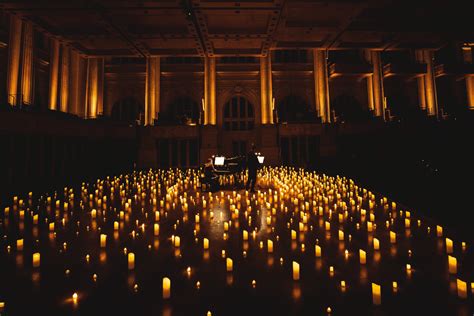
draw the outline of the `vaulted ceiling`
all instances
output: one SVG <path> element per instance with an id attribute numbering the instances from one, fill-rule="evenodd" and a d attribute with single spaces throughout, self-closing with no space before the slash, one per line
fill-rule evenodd
<path id="1" fill-rule="evenodd" d="M 238 1 L 208 0 L 156 0 L 152 1 L 124 0 L 53 0 L 17 0 L 13 1 L 3 0 L 0 8 L 30 21 L 40 30 L 65 42 L 83 54 L 90 56 L 146 56 L 153 55 L 170 56 L 229 56 L 265 56 L 270 49 L 294 49 L 317 48 L 340 49 L 362 48 L 385 49 L 420 48 L 439 48 L 448 40 L 473 41 L 474 32 L 466 3 L 453 1 L 427 0 L 406 1 L 402 0 L 242 0 Z"/>

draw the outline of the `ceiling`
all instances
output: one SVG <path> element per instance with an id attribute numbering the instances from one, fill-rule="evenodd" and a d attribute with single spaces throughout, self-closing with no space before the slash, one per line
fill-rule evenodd
<path id="1" fill-rule="evenodd" d="M 296 49 L 319 48 L 338 49 L 371 48 L 375 49 L 440 48 L 448 41 L 474 41 L 474 31 L 466 2 L 431 0 L 329 0 L 325 1 L 311 0 L 248 0 L 232 1 L 210 0 L 159 0 L 149 1 L 127 0 L 67 0 L 17 0 L 13 1 L 3 0 L 0 8 L 33 22 L 38 29 L 67 43 L 82 54 L 88 56 L 133 56 L 140 57 L 154 55 L 169 56 L 264 56 L 272 49 Z"/>

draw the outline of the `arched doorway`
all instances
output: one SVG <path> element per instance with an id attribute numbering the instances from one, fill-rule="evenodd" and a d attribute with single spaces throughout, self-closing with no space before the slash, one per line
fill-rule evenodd
<path id="1" fill-rule="evenodd" d="M 111 118 L 117 121 L 129 123 L 134 123 L 140 119 L 142 113 L 144 113 L 144 109 L 143 105 L 137 100 L 133 97 L 126 97 L 114 103 L 111 114 Z"/>
<path id="2" fill-rule="evenodd" d="M 219 146 L 222 153 L 229 156 L 240 156 L 246 154 L 250 146 L 250 144 L 255 142 L 255 136 L 253 132 L 255 124 L 255 110 L 253 104 L 248 99 L 243 96 L 234 96 L 224 104 L 223 111 L 223 132 L 220 138 L 219 136 L 220 144 Z"/>

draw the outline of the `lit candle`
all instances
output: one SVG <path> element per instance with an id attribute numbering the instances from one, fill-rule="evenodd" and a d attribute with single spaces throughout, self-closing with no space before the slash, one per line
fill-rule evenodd
<path id="1" fill-rule="evenodd" d="M 447 238 L 446 239 L 446 251 L 449 255 L 450 254 L 453 252 L 453 241 L 451 239 Z"/>
<path id="2" fill-rule="evenodd" d="M 24 239 L 18 239 L 16 243 L 17 245 L 17 249 L 18 251 L 22 251 L 24 246 Z"/>
<path id="3" fill-rule="evenodd" d="M 228 272 L 232 272 L 233 268 L 233 260 L 230 258 L 226 258 L 226 271 Z"/>
<path id="4" fill-rule="evenodd" d="M 118 231 L 119 229 L 119 222 L 118 221 L 114 221 L 114 231 Z"/>
<path id="5" fill-rule="evenodd" d="M 397 243 L 396 242 L 396 233 L 392 231 L 390 231 L 390 242 L 393 244 Z"/>
<path id="6" fill-rule="evenodd" d="M 315 256 L 319 258 L 320 257 L 321 257 L 322 250 L 320 246 L 319 245 L 315 245 Z"/>
<path id="7" fill-rule="evenodd" d="M 339 230 L 338 233 L 338 237 L 339 241 L 344 241 L 344 232 L 341 230 Z"/>
<path id="8" fill-rule="evenodd" d="M 73 293 L 72 298 L 74 304 L 77 304 L 78 298 L 78 294 L 77 293 Z"/>
<path id="9" fill-rule="evenodd" d="M 293 280 L 295 280 L 295 281 L 300 279 L 300 264 L 295 261 L 293 261 L 292 264 Z"/>
<path id="10" fill-rule="evenodd" d="M 179 236 L 175 236 L 174 241 L 174 246 L 177 248 L 181 247 L 180 246 L 180 238 Z"/>
<path id="11" fill-rule="evenodd" d="M 360 249 L 359 252 L 360 264 L 366 264 L 366 252 L 364 250 Z"/>
<path id="12" fill-rule="evenodd" d="M 443 227 L 438 225 L 436 227 L 437 237 L 442 237 L 443 233 Z"/>
<path id="13" fill-rule="evenodd" d="M 164 277 L 162 282 L 163 286 L 163 299 L 169 299 L 171 294 L 171 281 L 168 277 Z"/>
<path id="14" fill-rule="evenodd" d="M 379 250 L 380 248 L 380 244 L 379 239 L 375 238 L 373 240 L 373 246 L 374 250 Z"/>
<path id="15" fill-rule="evenodd" d="M 457 292 L 459 297 L 464 299 L 467 298 L 467 282 L 460 280 L 462 279 L 457 279 Z"/>
<path id="16" fill-rule="evenodd" d="M 330 230 L 330 222 L 326 221 L 325 222 L 325 230 L 328 231 Z"/>
<path id="17" fill-rule="evenodd" d="M 398 283 L 395 281 L 393 281 L 392 284 L 392 288 L 394 293 L 396 293 L 398 290 Z"/>
<path id="18" fill-rule="evenodd" d="M 154 223 L 154 236 L 159 236 L 159 233 L 160 227 L 158 223 Z"/>
<path id="19" fill-rule="evenodd" d="M 246 241 L 248 240 L 248 231 L 247 230 L 243 230 L 242 235 L 243 233 L 243 240 Z"/>
<path id="20" fill-rule="evenodd" d="M 135 254 L 133 252 L 129 252 L 128 255 L 128 268 L 129 270 L 133 270 L 135 267 Z"/>
<path id="21" fill-rule="evenodd" d="M 375 283 L 372 283 L 372 290 L 373 304 L 376 305 L 380 305 L 381 303 L 381 286 Z"/>
<path id="22" fill-rule="evenodd" d="M 267 247 L 268 253 L 273 253 L 273 241 L 269 239 L 268 241 L 267 239 Z"/>
<path id="23" fill-rule="evenodd" d="M 448 255 L 448 269 L 450 274 L 456 274 L 457 272 L 457 260 L 454 256 Z"/>
<path id="24" fill-rule="evenodd" d="M 107 235 L 105 234 L 101 234 L 100 237 L 100 246 L 101 248 L 105 248 L 106 246 Z"/>
<path id="25" fill-rule="evenodd" d="M 203 241 L 203 246 L 204 250 L 210 249 L 209 248 L 209 240 L 208 238 L 204 238 Z"/>
<path id="26" fill-rule="evenodd" d="M 40 253 L 38 252 L 33 254 L 33 260 L 32 258 L 33 267 L 36 268 L 40 266 Z"/>

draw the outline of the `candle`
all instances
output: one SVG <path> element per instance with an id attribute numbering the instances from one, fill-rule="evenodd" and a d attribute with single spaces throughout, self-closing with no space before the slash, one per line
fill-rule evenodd
<path id="1" fill-rule="evenodd" d="M 381 303 L 381 286 L 375 283 L 372 283 L 372 292 L 373 304 L 376 305 L 380 305 Z"/>
<path id="2" fill-rule="evenodd" d="M 164 277 L 162 282 L 163 286 L 163 299 L 169 299 L 171 294 L 171 281 L 168 277 Z"/>
<path id="3" fill-rule="evenodd" d="M 49 230 L 50 232 L 54 232 L 55 224 L 54 222 L 50 223 L 49 224 Z"/>
<path id="4" fill-rule="evenodd" d="M 114 231 L 118 231 L 119 229 L 119 222 L 118 221 L 114 221 Z"/>
<path id="5" fill-rule="evenodd" d="M 330 222 L 326 221 L 325 222 L 325 230 L 328 231 L 330 230 Z"/>
<path id="6" fill-rule="evenodd" d="M 246 241 L 248 240 L 248 231 L 247 230 L 243 230 L 242 235 L 243 233 L 243 240 Z"/>
<path id="7" fill-rule="evenodd" d="M 379 250 L 380 248 L 380 244 L 379 239 L 375 238 L 373 240 L 373 246 L 374 250 Z"/>
<path id="8" fill-rule="evenodd" d="M 106 246 L 107 235 L 105 234 L 101 234 L 100 237 L 100 246 L 101 248 L 105 248 Z"/>
<path id="9" fill-rule="evenodd" d="M 233 268 L 233 260 L 230 258 L 226 258 L 226 271 L 228 272 L 232 272 Z"/>
<path id="10" fill-rule="evenodd" d="M 392 284 L 392 288 L 394 293 L 396 293 L 398 290 L 398 283 L 395 281 L 393 281 Z"/>
<path id="11" fill-rule="evenodd" d="M 228 222 L 224 222 L 224 231 L 228 231 L 229 229 L 229 223 Z"/>
<path id="12" fill-rule="evenodd" d="M 24 244 L 24 240 L 22 239 L 18 239 L 17 242 L 17 249 L 18 251 L 22 251 L 23 249 Z"/>
<path id="13" fill-rule="evenodd" d="M 456 274 L 457 272 L 457 260 L 454 256 L 448 255 L 448 269 L 450 274 Z"/>
<path id="14" fill-rule="evenodd" d="M 133 270 L 135 267 L 135 254 L 133 252 L 129 252 L 128 255 L 128 268 L 129 270 Z"/>
<path id="15" fill-rule="evenodd" d="M 40 266 L 40 252 L 39 254 L 38 252 L 33 254 L 33 260 L 32 258 L 33 267 L 36 268 Z"/>
<path id="16" fill-rule="evenodd" d="M 291 230 L 291 240 L 296 240 L 297 234 L 295 230 Z"/>
<path id="17" fill-rule="evenodd" d="M 464 299 L 467 298 L 467 282 L 460 280 L 462 279 L 457 279 L 457 283 L 456 281 L 457 287 L 457 293 L 459 297 Z"/>
<path id="18" fill-rule="evenodd" d="M 203 247 L 205 250 L 209 249 L 209 240 L 208 238 L 204 238 L 203 241 Z"/>
<path id="19" fill-rule="evenodd" d="M 359 252 L 360 265 L 361 264 L 366 264 L 366 252 L 364 250 L 360 249 Z"/>
<path id="20" fill-rule="evenodd" d="M 449 255 L 450 254 L 453 252 L 453 241 L 451 239 L 447 238 L 446 239 L 446 251 Z"/>
<path id="21" fill-rule="evenodd" d="M 91 218 L 94 219 L 97 217 L 97 213 L 96 209 L 93 209 L 91 212 Z"/>
<path id="22" fill-rule="evenodd" d="M 77 304 L 78 298 L 78 294 L 77 293 L 73 293 L 72 298 L 74 304 Z"/>
<path id="23" fill-rule="evenodd" d="M 339 241 L 344 241 L 344 232 L 341 230 L 339 230 L 338 233 L 338 237 Z"/>
<path id="24" fill-rule="evenodd" d="M 442 237 L 443 233 L 443 227 L 438 225 L 436 227 L 437 237 Z"/>
<path id="25" fill-rule="evenodd" d="M 154 236 L 159 236 L 159 233 L 160 227 L 158 223 L 154 223 Z"/>
<path id="26" fill-rule="evenodd" d="M 367 223 L 367 230 L 368 232 L 372 232 L 373 230 L 373 223 L 369 221 Z"/>
<path id="27" fill-rule="evenodd" d="M 315 256 L 319 258 L 320 256 L 321 258 L 322 251 L 321 247 L 319 245 L 315 245 Z"/>
<path id="28" fill-rule="evenodd" d="M 390 242 L 393 244 L 397 243 L 396 242 L 396 233 L 392 231 L 390 231 Z"/>
<path id="29" fill-rule="evenodd" d="M 273 241 L 269 239 L 268 241 L 267 239 L 267 247 L 268 253 L 273 253 Z"/>
<path id="30" fill-rule="evenodd" d="M 180 238 L 179 236 L 175 236 L 174 241 L 174 246 L 178 248 L 179 246 L 180 248 Z"/>
<path id="31" fill-rule="evenodd" d="M 293 261 L 292 264 L 293 280 L 297 281 L 298 280 L 300 279 L 300 264 L 295 261 Z"/>

